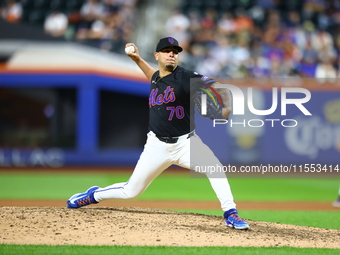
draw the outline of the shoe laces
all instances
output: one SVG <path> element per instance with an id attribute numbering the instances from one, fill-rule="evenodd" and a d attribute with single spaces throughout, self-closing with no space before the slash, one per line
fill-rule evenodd
<path id="1" fill-rule="evenodd" d="M 91 203 L 91 200 L 89 196 L 87 196 L 77 201 L 77 204 L 80 205 L 86 205 Z"/>
<path id="2" fill-rule="evenodd" d="M 235 213 L 236 214 L 233 214 L 229 215 L 238 221 L 243 221 L 243 219 L 239 217 L 239 215 Z"/>

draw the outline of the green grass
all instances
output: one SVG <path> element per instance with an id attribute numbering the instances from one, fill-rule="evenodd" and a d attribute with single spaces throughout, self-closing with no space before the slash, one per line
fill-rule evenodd
<path id="1" fill-rule="evenodd" d="M 0 173 L 0 199 L 59 199 L 63 200 L 69 198 L 72 194 L 84 191 L 89 187 L 95 185 L 103 187 L 119 182 L 126 182 L 131 174 L 105 174 L 101 173 L 97 174 L 67 173 L 36 173 L 32 174 L 28 173 Z M 272 179 L 258 178 L 254 179 L 240 178 L 230 178 L 229 181 L 236 201 L 326 201 L 330 202 L 336 199 L 339 185 L 340 179 Z M 180 200 L 203 201 L 216 200 L 216 197 L 212 189 L 208 180 L 204 178 L 192 178 L 188 175 L 174 175 L 165 173 L 158 177 L 137 200 Z"/>
<path id="2" fill-rule="evenodd" d="M 127 181 L 131 173 L 124 174 L 108 173 L 36 173 L 2 173 L 0 175 L 0 199 L 58 199 L 65 200 L 75 193 L 83 191 L 94 185 L 104 187 L 114 183 Z M 9 245 L 0 244 L 0 255 L 15 254 L 27 255 L 32 254 L 36 255 L 43 254 L 73 254 L 77 255 L 90 254 L 127 254 L 131 255 L 136 254 L 179 254 L 212 254 L 216 255 L 223 254 L 307 254 L 340 254 L 340 250 L 324 249 L 303 249 L 287 247 L 268 248 L 218 247 L 159 247 L 105 246 L 79 246 Z M 230 178 L 229 181 L 236 201 L 330 201 L 336 200 L 340 179 L 261 179 Z M 137 200 L 176 200 L 199 201 L 216 201 L 216 197 L 207 179 L 201 178 L 192 178 L 188 175 L 174 175 L 165 173 L 158 177 Z M 248 219 L 316 227 L 340 229 L 339 212 L 306 212 L 242 210 L 240 213 L 243 218 Z M 221 210 L 187 210 L 185 211 L 221 216 Z"/>
<path id="3" fill-rule="evenodd" d="M 45 254 L 53 255 L 85 255 L 83 254 L 108 255 L 116 254 L 123 255 L 152 255 L 156 254 L 177 255 L 197 254 L 200 255 L 223 255 L 227 254 L 248 255 L 260 255 L 273 254 L 277 255 L 296 254 L 306 254 L 310 255 L 317 254 L 339 254 L 340 250 L 330 249 L 295 248 L 289 247 L 259 247 L 261 248 L 245 247 L 171 247 L 157 246 L 153 247 L 143 246 L 138 247 L 134 246 L 71 246 L 67 245 L 57 246 L 35 245 L 0 245 L 0 255 L 47 255 Z"/>
<path id="4" fill-rule="evenodd" d="M 84 190 L 93 185 L 99 185 L 103 187 L 116 182 L 124 182 L 129 178 L 130 174 L 114 174 L 104 173 L 94 174 L 88 173 L 84 174 L 66 173 L 20 173 L 0 173 L 0 199 L 58 199 L 65 200 L 73 194 Z M 336 199 L 338 187 L 340 179 L 239 179 L 229 179 L 233 192 L 236 201 L 326 201 L 331 202 Z M 218 201 L 207 179 L 201 178 L 192 178 L 188 175 L 163 174 L 156 179 L 149 187 L 137 200 L 176 200 L 199 201 Z M 241 210 L 241 216 L 247 219 L 272 222 L 336 229 L 340 229 L 339 212 L 306 212 Z M 214 215 L 222 215 L 220 210 L 213 211 L 195 210 L 186 210 L 184 211 L 209 214 Z"/>
<path id="5" fill-rule="evenodd" d="M 251 210 L 240 210 L 239 213 L 242 218 L 247 219 L 258 221 L 272 222 L 277 223 L 281 223 L 294 225 L 305 226 L 322 228 L 333 229 L 340 229 L 340 223 L 339 219 L 340 215 L 340 211 L 331 212 L 313 211 L 273 211 Z M 192 209 L 190 210 L 175 210 L 178 211 L 203 214 L 211 215 L 222 216 L 221 210 L 204 210 Z"/>

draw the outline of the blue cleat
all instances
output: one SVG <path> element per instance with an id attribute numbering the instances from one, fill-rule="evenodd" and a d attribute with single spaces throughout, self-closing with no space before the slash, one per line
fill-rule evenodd
<path id="1" fill-rule="evenodd" d="M 340 198 L 339 196 L 338 200 L 334 201 L 333 203 L 333 207 L 339 207 L 340 209 Z"/>
<path id="2" fill-rule="evenodd" d="M 249 227 L 248 223 L 243 220 L 243 219 L 239 217 L 238 212 L 236 209 L 231 209 L 225 212 L 224 213 L 225 222 L 228 227 L 231 227 L 240 230 L 244 230 L 249 229 Z"/>
<path id="3" fill-rule="evenodd" d="M 85 192 L 83 193 L 78 193 L 74 195 L 68 200 L 66 204 L 68 208 L 79 208 L 90 204 L 94 204 L 98 203 L 94 198 L 93 193 L 100 187 L 96 186 L 94 186 L 90 188 Z"/>

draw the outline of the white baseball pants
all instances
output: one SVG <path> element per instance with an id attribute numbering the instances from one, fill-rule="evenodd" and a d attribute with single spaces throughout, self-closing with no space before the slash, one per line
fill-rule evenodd
<path id="1" fill-rule="evenodd" d="M 173 164 L 189 169 L 196 170 L 195 166 L 223 166 L 207 145 L 204 144 L 200 138 L 196 134 L 189 138 L 187 134 L 179 137 L 177 143 L 172 144 L 163 142 L 158 139 L 153 132 L 149 132 L 147 138 L 147 142 L 135 168 L 130 178 L 127 182 L 114 184 L 107 187 L 96 190 L 94 194 L 95 200 L 99 202 L 108 199 L 127 199 L 134 198 L 141 194 L 151 183 L 154 179 L 166 169 Z M 206 175 L 221 204 L 222 211 L 226 211 L 236 207 L 230 187 L 225 173 L 212 174 L 206 173 Z M 195 150 L 190 150 L 190 147 L 195 148 Z"/>

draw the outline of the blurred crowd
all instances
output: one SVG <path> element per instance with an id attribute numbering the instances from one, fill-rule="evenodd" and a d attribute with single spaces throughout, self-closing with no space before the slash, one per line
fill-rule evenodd
<path id="1" fill-rule="evenodd" d="M 165 27 L 163 36 L 174 36 L 186 50 L 181 55 L 181 65 L 213 77 L 231 78 L 262 77 L 302 77 L 335 78 L 340 77 L 340 0 L 245 0 L 241 1 L 231 0 L 198 0 L 194 1 L 182 0 L 182 6 L 173 11 L 165 24 L 158 24 Z M 123 53 L 125 44 L 131 40 L 132 32 L 136 30 L 138 4 L 142 0 L 51 0 L 48 13 L 44 12 L 42 25 L 46 33 L 57 37 L 61 37 L 105 50 Z M 47 0 L 4 0 L 0 12 L 1 16 L 9 22 L 20 22 L 23 18 L 25 11 L 22 5 L 28 6 L 29 1 L 42 2 Z M 60 9 L 62 1 L 68 6 L 75 6 L 80 2 L 79 9 Z"/>
<path id="2" fill-rule="evenodd" d="M 137 0 L 89 0 L 84 4 L 83 4 L 80 10 L 80 18 L 76 28 L 75 38 L 79 42 L 91 45 L 105 50 L 109 50 L 121 52 L 124 52 L 125 44 L 130 41 L 131 35 L 134 30 L 135 7 Z"/>
<path id="3" fill-rule="evenodd" d="M 257 0 L 245 8 L 235 8 L 232 12 L 228 10 L 221 10 L 221 8 L 206 8 L 202 9 L 192 8 L 179 8 L 175 10 L 166 22 L 166 32 L 179 40 L 186 50 L 181 56 L 181 65 L 209 76 L 225 78 L 274 77 L 299 77 L 336 78 L 340 76 L 340 0 L 315 0 L 295 1 L 301 3 L 301 6 L 294 5 L 294 1 L 264 0 Z M 282 2 L 286 2 L 285 8 L 282 8 Z"/>
<path id="4" fill-rule="evenodd" d="M 8 0 L 8 1 L 1 4 L 0 7 L 0 16 L 5 20 L 8 22 L 15 23 L 19 22 L 21 20 L 23 13 L 23 8 L 21 4 L 21 3 L 16 0 Z"/>
<path id="5" fill-rule="evenodd" d="M 41 2 L 40 6 L 44 5 L 43 0 L 5 0 L 0 9 L 0 13 L 3 19 L 15 23 L 21 22 L 36 25 L 41 25 L 46 33 L 52 36 L 59 37 L 63 37 L 68 40 L 78 42 L 105 50 L 120 52 L 124 52 L 124 47 L 126 42 L 130 41 L 131 34 L 134 29 L 136 7 L 138 0 L 60 0 L 45 1 L 47 5 L 40 13 L 35 10 L 35 5 L 39 5 L 39 1 Z M 30 10 L 24 9 L 30 5 Z M 25 16 L 25 12 L 30 12 Z M 41 24 L 38 23 L 41 19 Z M 76 6 L 80 3 L 79 7 Z M 36 16 L 43 15 L 42 17 Z"/>

